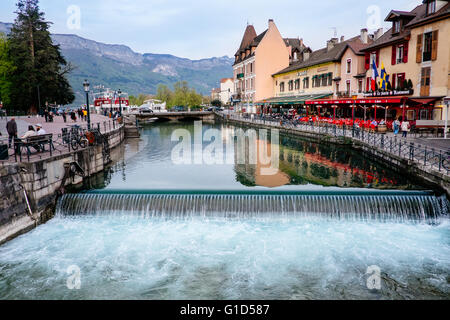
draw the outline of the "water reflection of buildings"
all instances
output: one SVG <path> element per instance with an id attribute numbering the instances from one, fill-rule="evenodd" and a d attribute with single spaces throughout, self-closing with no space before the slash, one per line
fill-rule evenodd
<path id="1" fill-rule="evenodd" d="M 320 145 L 289 137 L 281 137 L 281 142 L 279 150 L 280 155 L 279 170 L 275 175 L 261 175 L 261 169 L 268 166 L 261 161 L 259 154 L 262 144 L 267 142 L 260 139 L 255 139 L 256 148 L 251 148 L 250 139 L 246 139 L 244 148 L 235 147 L 235 165 L 236 179 L 245 186 L 258 186 L 275 187 L 289 184 L 296 185 L 312 184 L 326 186 L 348 187 L 363 188 L 371 187 L 381 189 L 407 189 L 413 184 L 407 179 L 351 150 L 336 146 L 328 145 Z M 255 149 L 258 155 L 256 163 L 252 161 L 251 154 Z M 266 143 L 270 154 L 272 150 L 271 143 Z M 243 164 L 238 161 L 240 153 L 244 160 Z"/>
<path id="2" fill-rule="evenodd" d="M 270 137 L 266 139 L 259 137 L 255 131 L 255 135 L 249 134 L 247 138 L 242 139 L 242 135 L 237 137 L 238 141 L 234 146 L 235 153 L 235 165 L 236 179 L 244 185 L 249 186 L 262 186 L 272 188 L 286 185 L 290 183 L 290 179 L 288 175 L 277 168 L 272 168 L 273 164 L 270 160 L 272 156 L 272 152 L 278 152 L 272 146 L 269 141 Z M 243 143 L 242 144 L 238 143 L 240 138 Z"/>
<path id="3" fill-rule="evenodd" d="M 319 145 L 290 138 L 283 138 L 280 150 L 280 169 L 291 177 L 291 184 L 303 184 L 310 183 L 327 186 L 350 187 L 372 187 L 381 189 L 396 188 L 394 189 L 407 188 L 411 184 L 405 178 L 379 165 L 348 149 L 343 150 L 344 147 L 340 147 L 327 145 Z"/>

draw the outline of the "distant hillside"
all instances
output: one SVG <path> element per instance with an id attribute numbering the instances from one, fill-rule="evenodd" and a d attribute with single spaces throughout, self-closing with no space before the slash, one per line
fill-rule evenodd
<path id="1" fill-rule="evenodd" d="M 200 93 L 207 95 L 213 87 L 218 87 L 221 78 L 232 76 L 232 69 L 233 59 L 227 57 L 213 58 L 198 60 L 191 60 L 170 55 L 148 53 L 144 54 L 136 53 L 126 46 L 105 44 L 82 38 L 76 35 L 55 34 L 51 36 L 56 44 L 60 44 L 63 55 L 77 68 L 69 75 L 69 80 L 76 94 L 76 104 L 82 104 L 85 98 L 82 89 L 83 80 L 88 78 L 92 85 L 102 85 L 114 89 L 120 89 L 124 92 L 135 95 L 141 93 L 155 94 L 158 83 L 170 85 L 177 81 L 185 80 Z M 11 24 L 0 23 L 0 32 L 9 32 Z"/>

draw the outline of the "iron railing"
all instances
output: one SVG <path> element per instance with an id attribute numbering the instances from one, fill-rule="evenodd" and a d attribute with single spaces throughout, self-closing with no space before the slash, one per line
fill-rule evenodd
<path id="1" fill-rule="evenodd" d="M 14 159 L 15 162 L 30 162 L 49 158 L 56 155 L 60 155 L 74 151 L 83 149 L 88 147 L 89 144 L 86 138 L 87 125 L 83 124 L 84 125 L 74 125 L 63 128 L 61 134 L 53 134 L 52 143 L 55 148 L 46 151 L 27 153 L 23 154 L 20 150 L 18 152 L 15 147 L 9 149 L 9 157 Z M 115 119 L 102 122 L 92 123 L 90 132 L 94 135 L 94 140 L 96 145 L 103 144 L 106 149 L 108 143 L 107 139 L 104 139 L 104 134 L 106 134 L 124 126 Z M 8 143 L 8 138 L 4 139 L 6 144 Z M 103 151 L 108 153 L 108 149 Z"/>

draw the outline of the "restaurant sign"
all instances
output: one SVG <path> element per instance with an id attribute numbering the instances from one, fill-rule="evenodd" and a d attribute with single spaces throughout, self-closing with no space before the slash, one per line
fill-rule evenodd
<path id="1" fill-rule="evenodd" d="M 377 92 L 379 91 L 371 92 L 367 92 L 363 94 L 365 98 L 366 97 L 378 97 L 393 96 L 413 95 L 414 91 L 413 89 L 409 90 L 405 90 L 399 91 L 395 90 L 391 91 L 387 91 Z"/>

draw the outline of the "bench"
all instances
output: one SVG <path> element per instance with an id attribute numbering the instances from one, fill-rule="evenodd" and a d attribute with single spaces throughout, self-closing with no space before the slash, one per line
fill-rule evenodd
<path id="1" fill-rule="evenodd" d="M 30 147 L 34 148 L 38 152 L 46 151 L 45 149 L 45 145 L 49 145 L 50 156 L 52 156 L 52 151 L 56 149 L 53 144 L 53 134 L 46 134 L 44 135 L 40 135 L 29 137 L 25 139 L 15 139 L 14 146 L 15 144 L 15 156 L 19 155 L 21 160 L 22 149 L 26 149 L 27 152 L 28 162 L 30 157 L 31 153 Z"/>

